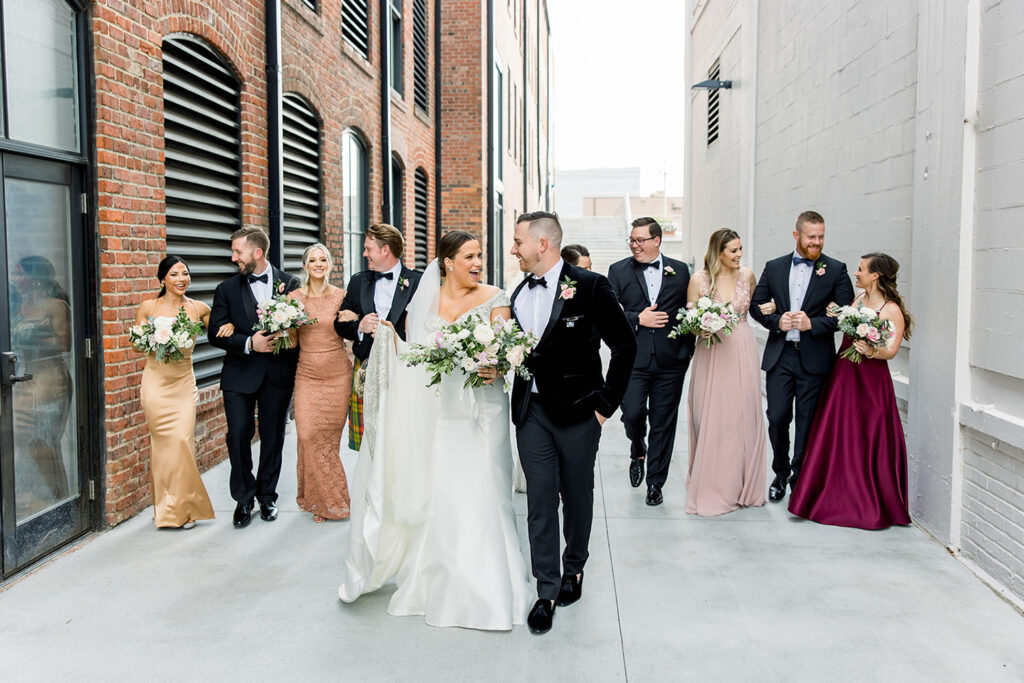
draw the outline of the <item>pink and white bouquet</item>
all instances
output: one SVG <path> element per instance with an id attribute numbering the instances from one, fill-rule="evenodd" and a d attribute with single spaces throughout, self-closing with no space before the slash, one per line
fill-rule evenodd
<path id="1" fill-rule="evenodd" d="M 176 317 L 164 316 L 149 316 L 145 322 L 132 326 L 129 330 L 129 340 L 135 350 L 145 354 L 153 353 L 158 362 L 166 363 L 184 360 L 184 351 L 194 347 L 194 337 L 202 331 L 202 323 L 191 320 L 183 306 Z"/>
<path id="2" fill-rule="evenodd" d="M 885 348 L 895 332 L 893 322 L 880 317 L 877 312 L 872 309 L 858 306 L 843 306 L 838 309 L 838 327 L 840 331 L 854 341 L 862 341 L 875 348 Z M 862 355 L 851 345 L 841 352 L 840 357 L 847 359 L 854 363 L 859 364 L 862 360 Z"/>
<path id="3" fill-rule="evenodd" d="M 277 354 L 283 349 L 291 348 L 291 343 L 287 333 L 290 329 L 297 329 L 302 326 L 316 323 L 318 319 L 309 317 L 301 301 L 286 297 L 283 284 L 275 283 L 274 289 L 279 293 L 257 305 L 258 323 L 252 327 L 254 331 L 263 331 L 269 333 L 285 333 L 273 341 L 273 353 Z"/>
<path id="4" fill-rule="evenodd" d="M 442 378 L 458 369 L 466 376 L 463 387 L 482 387 L 486 380 L 479 376 L 479 371 L 484 368 L 495 368 L 500 377 L 512 372 L 524 379 L 531 379 L 531 374 L 524 365 L 525 359 L 537 344 L 537 337 L 521 330 L 515 320 L 500 320 L 488 321 L 477 314 L 446 325 L 437 330 L 432 344 L 410 344 L 410 351 L 402 355 L 402 359 L 411 367 L 423 365 L 429 376 L 428 386 L 439 384 Z M 503 387 L 506 392 L 512 388 L 507 379 Z"/>
<path id="5" fill-rule="evenodd" d="M 676 317 L 679 322 L 668 334 L 669 338 L 674 338 L 686 334 L 693 334 L 699 337 L 703 336 L 704 343 L 709 347 L 722 341 L 720 335 L 730 335 L 740 320 L 731 303 L 715 303 L 710 297 L 704 296 L 699 298 L 696 304 L 688 303 L 686 308 L 679 310 Z"/>

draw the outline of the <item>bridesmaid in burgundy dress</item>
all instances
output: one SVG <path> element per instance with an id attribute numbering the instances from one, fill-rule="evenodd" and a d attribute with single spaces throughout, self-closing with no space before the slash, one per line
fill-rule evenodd
<path id="1" fill-rule="evenodd" d="M 873 253 L 862 257 L 855 275 L 856 285 L 864 290 L 858 301 L 894 323 L 894 334 L 886 348 L 876 349 L 859 340 L 851 344 L 864 356 L 860 365 L 839 357 L 822 395 L 808 439 L 803 468 L 788 508 L 793 514 L 824 524 L 869 529 L 908 524 L 906 445 L 887 361 L 895 356 L 903 339 L 910 338 L 912 320 L 897 289 L 896 280 L 899 264 L 887 254 Z M 840 352 L 851 346 L 850 338 L 844 338 Z"/>

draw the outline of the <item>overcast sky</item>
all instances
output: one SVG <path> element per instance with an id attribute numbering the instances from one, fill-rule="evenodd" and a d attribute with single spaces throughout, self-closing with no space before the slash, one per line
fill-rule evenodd
<path id="1" fill-rule="evenodd" d="M 665 172 L 670 196 L 682 194 L 685 85 L 683 79 L 684 0 L 548 0 L 554 68 L 552 109 L 555 167 L 562 169 L 639 166 L 642 170 L 642 193 L 661 190 Z"/>

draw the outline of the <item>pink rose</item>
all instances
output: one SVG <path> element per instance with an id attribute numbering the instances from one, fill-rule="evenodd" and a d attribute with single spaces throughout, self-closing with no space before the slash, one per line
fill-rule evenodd
<path id="1" fill-rule="evenodd" d="M 701 326 L 706 329 L 710 329 L 714 324 L 716 320 L 716 316 L 709 312 L 703 315 L 701 319 Z"/>
<path id="2" fill-rule="evenodd" d="M 881 337 L 880 333 L 878 329 L 874 327 L 869 327 L 865 335 L 866 339 L 872 342 L 878 342 Z"/>
<path id="3" fill-rule="evenodd" d="M 825 274 L 825 269 L 823 266 L 816 271 L 816 275 L 821 276 Z"/>
<path id="4" fill-rule="evenodd" d="M 576 289 L 573 287 L 563 287 L 561 294 L 561 298 L 565 300 L 572 299 L 575 295 Z"/>

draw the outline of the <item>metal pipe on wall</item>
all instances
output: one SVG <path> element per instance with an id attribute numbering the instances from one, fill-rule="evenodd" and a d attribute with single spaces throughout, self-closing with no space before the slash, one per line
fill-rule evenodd
<path id="1" fill-rule="evenodd" d="M 390 96 L 392 61 L 392 49 L 390 35 L 390 0 L 381 0 L 380 5 L 380 21 L 379 42 L 381 53 L 381 81 L 380 95 L 381 99 L 381 148 L 382 170 L 382 222 L 391 223 L 393 200 L 392 195 L 391 162 L 391 100 Z"/>
<path id="2" fill-rule="evenodd" d="M 269 261 L 278 268 L 282 268 L 284 239 L 283 230 L 283 140 L 282 98 L 281 15 L 280 0 L 265 0 L 266 68 L 267 94 L 268 195 L 268 232 L 271 242 Z"/>

